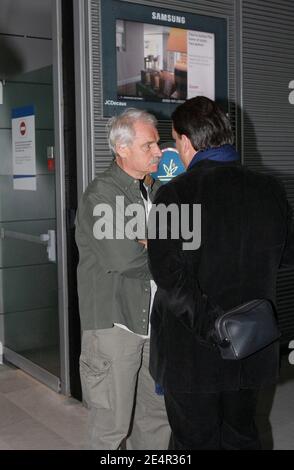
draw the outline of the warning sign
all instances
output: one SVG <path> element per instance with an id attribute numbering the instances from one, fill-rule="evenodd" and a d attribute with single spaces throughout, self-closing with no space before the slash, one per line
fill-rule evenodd
<path id="1" fill-rule="evenodd" d="M 12 138 L 13 170 L 13 186 L 15 190 L 31 190 L 36 191 L 36 160 L 35 137 L 35 114 L 33 105 L 26 107 L 12 109 Z"/>

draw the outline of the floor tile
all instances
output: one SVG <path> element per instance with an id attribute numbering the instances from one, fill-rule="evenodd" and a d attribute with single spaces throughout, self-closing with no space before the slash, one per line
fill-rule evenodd
<path id="1" fill-rule="evenodd" d="M 1 373 L 0 378 L 0 393 L 6 394 L 14 391 L 18 391 L 22 390 L 36 386 L 37 382 L 32 378 L 21 371 L 6 371 Z"/>
<path id="2" fill-rule="evenodd" d="M 14 449 L 0 439 L 0 450 L 12 450 Z"/>
<path id="3" fill-rule="evenodd" d="M 1 409 L 0 416 L 0 440 L 6 432 L 2 430 L 7 426 L 20 423 L 28 418 L 30 416 L 26 412 L 21 409 L 15 404 L 8 400 L 4 395 L 0 393 L 0 411 Z"/>
<path id="4" fill-rule="evenodd" d="M 81 403 L 77 401 L 56 393 L 41 384 L 31 389 L 12 392 L 6 395 L 12 403 L 14 403 L 29 415 L 62 437 L 72 445 L 83 446 L 88 413 Z"/>
<path id="5" fill-rule="evenodd" d="M 2 429 L 4 432 L 1 436 L 1 440 L 15 450 L 57 450 L 66 449 L 69 447 L 69 443 L 58 435 L 40 423 L 31 418 L 28 418 L 18 423 L 9 425 Z"/>
<path id="6" fill-rule="evenodd" d="M 288 422 L 286 425 L 273 427 L 273 440 L 274 444 L 273 446 L 273 450 L 294 450 L 294 423 L 293 419 L 294 417 L 292 415 L 292 422 Z"/>

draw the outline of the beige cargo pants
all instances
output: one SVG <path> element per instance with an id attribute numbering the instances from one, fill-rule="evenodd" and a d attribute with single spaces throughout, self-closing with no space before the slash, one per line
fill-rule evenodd
<path id="1" fill-rule="evenodd" d="M 170 437 L 170 429 L 167 418 L 163 397 L 155 394 L 155 384 L 148 370 L 149 362 L 149 339 L 145 339 L 121 328 L 114 326 L 113 328 L 100 330 L 91 330 L 83 332 L 82 341 L 82 350 L 80 358 L 80 370 L 83 393 L 83 398 L 89 409 L 89 418 L 87 448 L 111 450 L 118 449 L 126 444 L 126 449 L 141 450 L 167 450 Z"/>

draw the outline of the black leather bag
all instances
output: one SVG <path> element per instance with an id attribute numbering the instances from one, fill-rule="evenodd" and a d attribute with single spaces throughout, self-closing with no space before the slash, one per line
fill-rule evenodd
<path id="1" fill-rule="evenodd" d="M 234 360 L 239 360 L 247 357 L 257 352 L 278 339 L 281 335 L 278 329 L 273 307 L 270 301 L 266 299 L 256 299 L 241 305 L 230 310 L 218 317 L 215 321 L 214 338 L 223 359 Z"/>

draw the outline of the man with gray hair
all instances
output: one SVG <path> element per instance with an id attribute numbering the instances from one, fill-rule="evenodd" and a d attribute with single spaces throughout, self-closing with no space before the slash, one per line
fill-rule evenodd
<path id="1" fill-rule="evenodd" d="M 167 449 L 170 435 L 163 397 L 155 392 L 155 384 L 148 371 L 149 359 L 149 316 L 156 287 L 152 280 L 147 261 L 146 242 L 141 237 L 127 236 L 125 228 L 129 218 L 117 203 L 118 199 L 128 206 L 138 204 L 144 208 L 147 218 L 158 183 L 151 178 L 150 173 L 156 172 L 161 155 L 158 145 L 159 138 L 154 117 L 146 112 L 135 109 L 128 109 L 122 114 L 111 119 L 108 125 L 109 146 L 115 157 L 109 168 L 92 181 L 81 198 L 76 219 L 76 239 L 79 250 L 78 283 L 79 302 L 82 331 L 82 349 L 80 359 L 80 371 L 84 400 L 89 408 L 89 440 L 91 449 L 117 449 L 123 447 L 125 438 L 127 449 Z M 94 215 L 104 215 L 102 224 Z M 101 229 L 103 225 L 111 228 L 110 233 Z M 100 223 L 100 234 L 94 228 Z"/>

